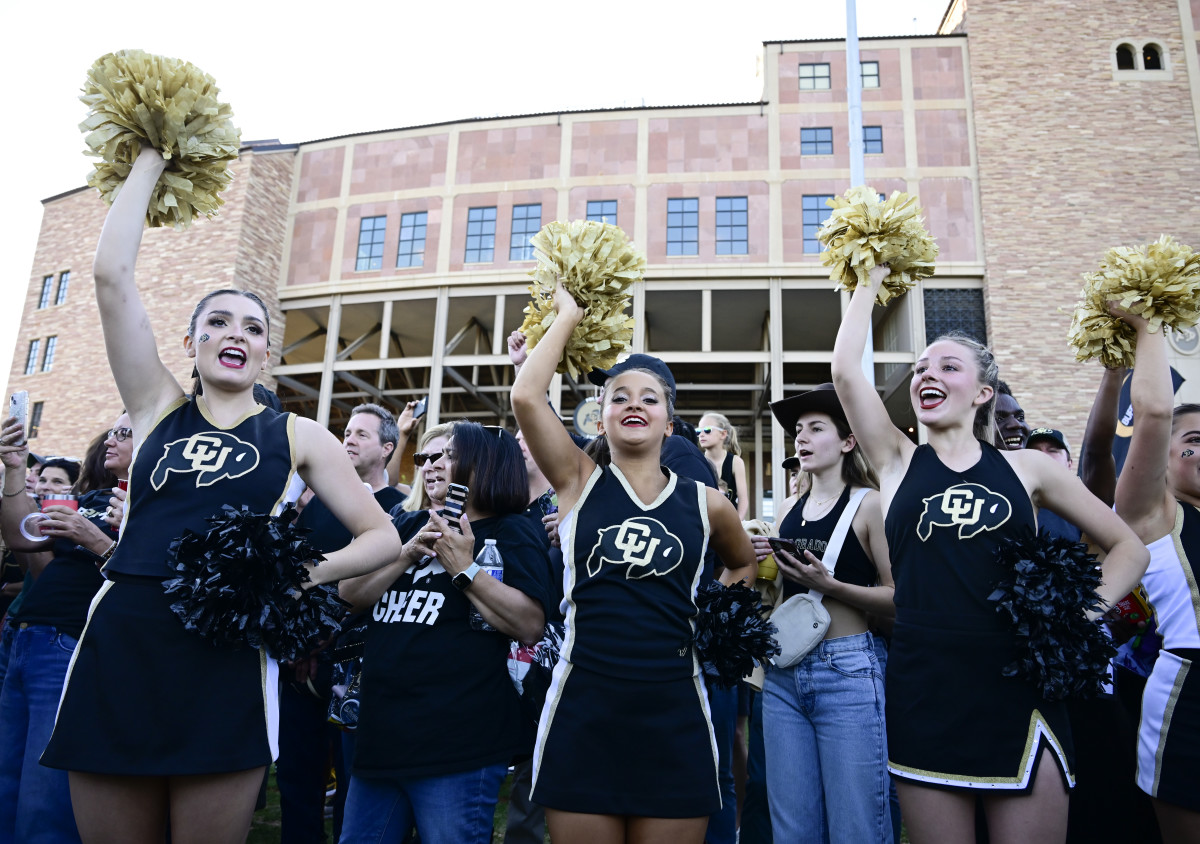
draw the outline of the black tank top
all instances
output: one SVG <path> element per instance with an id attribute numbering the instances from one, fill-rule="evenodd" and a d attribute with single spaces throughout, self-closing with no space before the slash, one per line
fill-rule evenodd
<path id="1" fill-rule="evenodd" d="M 805 520 L 802 515 L 803 509 L 809 497 L 807 492 L 785 517 L 779 528 L 779 537 L 802 540 L 805 549 L 810 551 L 819 559 L 823 559 L 829 541 L 839 519 L 849 503 L 851 488 L 847 485 L 833 508 L 818 520 Z M 848 584 L 862 586 L 874 586 L 879 582 L 877 569 L 862 547 L 852 528 L 846 536 L 834 570 L 834 580 Z M 785 578 L 783 599 L 809 591 L 806 587 Z"/>
<path id="2" fill-rule="evenodd" d="M 210 420 L 197 401 L 182 398 L 163 415 L 141 444 L 131 468 L 127 516 L 120 543 L 104 571 L 131 575 L 169 577 L 168 548 L 187 529 L 203 534 L 210 527 L 206 519 L 220 513 L 223 505 L 248 506 L 253 513 L 276 513 L 283 502 L 295 468 L 294 415 L 260 407 L 227 429 Z"/>
<path id="3" fill-rule="evenodd" d="M 934 617 L 944 620 L 948 626 L 975 629 L 1007 630 L 1010 626 L 986 599 L 1006 573 L 994 561 L 995 546 L 1003 539 L 1019 535 L 1023 529 L 1033 530 L 1037 522 L 1026 490 L 1006 459 L 990 444 L 981 442 L 982 453 L 978 463 L 960 473 L 947 468 L 929 444 L 919 446 L 893 499 L 884 523 L 893 573 L 898 621 L 911 614 L 916 623 L 930 623 Z"/>
<path id="4" fill-rule="evenodd" d="M 726 487 L 725 495 L 736 508 L 739 502 L 737 491 L 735 475 L 733 470 L 734 456 L 733 452 L 727 452 L 721 468 L 720 476 L 720 480 L 725 483 Z"/>

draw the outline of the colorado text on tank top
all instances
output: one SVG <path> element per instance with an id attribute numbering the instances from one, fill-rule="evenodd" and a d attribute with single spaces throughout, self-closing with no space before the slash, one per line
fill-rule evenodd
<path id="1" fill-rule="evenodd" d="M 617 466 L 594 469 L 576 506 L 561 520 L 560 533 L 566 567 L 564 575 L 564 610 L 567 632 L 561 657 L 597 673 L 632 679 L 665 680 L 697 675 L 699 667 L 691 646 L 696 610 L 695 595 L 710 534 L 706 487 L 663 469 L 669 482 L 653 503 L 643 504 Z"/>
<path id="2" fill-rule="evenodd" d="M 804 549 L 823 561 L 826 548 L 839 519 L 849 503 L 851 488 L 847 485 L 830 511 L 819 519 L 803 519 L 803 508 L 809 497 L 809 493 L 805 494 L 790 511 L 779 526 L 779 537 L 802 540 Z M 863 549 L 852 528 L 847 534 L 834 569 L 834 579 L 840 582 L 862 586 L 875 586 L 878 582 L 878 571 Z M 809 591 L 793 581 L 784 579 L 783 599 Z"/>
<path id="3" fill-rule="evenodd" d="M 169 577 L 167 550 L 171 542 L 188 529 L 203 534 L 208 528 L 207 518 L 220 513 L 223 505 L 248 506 L 252 513 L 278 513 L 286 497 L 289 482 L 295 471 L 295 416 L 260 406 L 227 428 L 213 422 L 201 402 L 182 397 L 168 408 L 143 439 L 131 466 L 126 523 L 120 543 L 105 571 L 144 576 Z"/>

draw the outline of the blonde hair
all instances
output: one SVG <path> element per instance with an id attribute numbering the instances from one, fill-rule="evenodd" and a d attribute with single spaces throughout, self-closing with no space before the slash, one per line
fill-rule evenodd
<path id="1" fill-rule="evenodd" d="M 724 445 L 725 449 L 736 456 L 741 456 L 742 450 L 738 441 L 737 430 L 726 416 L 718 412 L 707 412 L 701 415 L 701 422 L 706 418 L 710 418 L 716 420 L 717 424 L 713 427 L 717 427 L 727 433 Z"/>
<path id="2" fill-rule="evenodd" d="M 975 360 L 977 378 L 980 384 L 990 386 L 993 392 L 989 400 L 977 409 L 972 431 L 976 438 L 989 444 L 994 444 L 997 431 L 994 413 L 1000 389 L 999 384 L 998 366 L 992 351 L 972 337 L 958 330 L 953 330 L 939 336 L 930 345 L 943 341 L 950 341 L 962 346 L 972 353 Z"/>
<path id="3" fill-rule="evenodd" d="M 403 511 L 412 512 L 429 509 L 431 502 L 426 492 L 423 477 L 419 466 L 417 471 L 415 472 L 410 494 L 403 504 Z M 440 437 L 449 437 L 453 423 L 444 423 L 429 428 L 423 433 L 418 442 L 418 451 L 422 451 L 429 442 Z"/>

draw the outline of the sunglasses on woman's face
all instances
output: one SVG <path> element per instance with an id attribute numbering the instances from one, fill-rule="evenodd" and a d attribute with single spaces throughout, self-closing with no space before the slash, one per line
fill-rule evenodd
<path id="1" fill-rule="evenodd" d="M 710 426 L 707 426 L 696 429 L 698 433 L 707 435 L 712 433 L 715 431 L 720 430 L 719 428 L 715 428 Z"/>
<path id="2" fill-rule="evenodd" d="M 417 468 L 423 467 L 427 462 L 431 463 L 435 463 L 443 456 L 444 452 L 432 452 L 428 453 L 414 453 L 414 463 Z"/>

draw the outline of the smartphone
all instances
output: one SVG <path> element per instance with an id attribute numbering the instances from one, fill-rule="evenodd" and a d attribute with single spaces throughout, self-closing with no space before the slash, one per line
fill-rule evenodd
<path id="1" fill-rule="evenodd" d="M 448 521 L 450 528 L 460 533 L 459 520 L 464 511 L 469 490 L 467 486 L 451 482 L 448 487 L 444 508 L 438 513 Z"/>
<path id="2" fill-rule="evenodd" d="M 802 551 L 798 548 L 795 540 L 777 537 L 768 537 L 768 543 L 774 552 L 782 551 L 802 560 L 804 559 Z"/>
<path id="3" fill-rule="evenodd" d="M 10 398 L 9 416 L 16 417 L 20 423 L 22 432 L 22 436 L 24 439 L 26 426 L 28 421 L 28 391 L 22 390 L 12 394 Z"/>
<path id="4" fill-rule="evenodd" d="M 412 417 L 414 421 L 419 419 L 426 414 L 427 408 L 428 396 L 418 401 L 413 411 Z"/>

